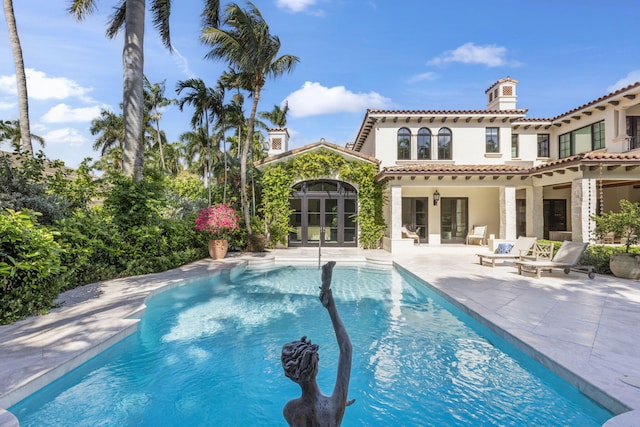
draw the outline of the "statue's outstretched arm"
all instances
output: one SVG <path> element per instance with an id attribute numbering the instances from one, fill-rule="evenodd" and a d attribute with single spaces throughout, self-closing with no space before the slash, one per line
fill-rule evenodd
<path id="1" fill-rule="evenodd" d="M 346 329 L 338 313 L 332 293 L 331 286 L 332 271 L 336 261 L 330 261 L 322 267 L 322 283 L 320 295 L 320 299 L 323 306 L 327 309 L 330 316 L 340 351 L 336 382 L 333 393 L 331 397 L 344 406 L 352 403 L 347 401 L 352 359 L 352 345 Z"/>

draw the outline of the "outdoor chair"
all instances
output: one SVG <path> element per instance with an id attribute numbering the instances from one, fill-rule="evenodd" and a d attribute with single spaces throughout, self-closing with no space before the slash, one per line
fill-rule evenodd
<path id="1" fill-rule="evenodd" d="M 518 260 L 530 253 L 533 246 L 536 241 L 536 237 L 527 237 L 521 236 L 512 244 L 500 243 L 495 253 L 480 253 L 476 254 L 479 258 L 480 265 L 484 265 L 485 262 L 490 263 L 491 267 L 495 267 L 495 263 L 497 260 L 510 261 Z"/>
<path id="2" fill-rule="evenodd" d="M 535 242 L 533 249 L 530 254 L 522 256 L 521 260 L 537 261 L 550 260 L 553 258 L 554 248 L 554 243 Z"/>
<path id="3" fill-rule="evenodd" d="M 417 227 L 415 231 L 409 231 L 406 227 L 402 227 L 401 232 L 402 230 L 402 237 L 405 238 L 410 238 L 414 240 L 414 244 L 418 244 L 419 246 L 420 240 L 419 232 L 421 228 L 422 227 Z"/>
<path id="4" fill-rule="evenodd" d="M 466 244 L 470 244 L 470 242 L 478 240 L 480 245 L 484 245 L 486 243 L 487 225 L 475 225 L 472 229 L 472 231 L 467 235 L 466 240 Z"/>
<path id="5" fill-rule="evenodd" d="M 572 270 L 586 273 L 591 280 L 595 277 L 594 266 L 582 266 L 578 265 L 579 261 L 589 244 L 569 241 L 564 241 L 552 259 L 548 260 L 520 260 L 516 261 L 518 268 L 518 272 L 521 276 L 524 272 L 531 273 L 535 273 L 539 279 L 542 271 L 547 271 L 551 272 L 554 269 L 562 269 L 566 275 Z"/>

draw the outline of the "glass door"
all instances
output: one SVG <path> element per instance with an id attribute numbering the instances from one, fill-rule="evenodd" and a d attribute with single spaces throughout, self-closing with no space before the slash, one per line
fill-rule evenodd
<path id="1" fill-rule="evenodd" d="M 441 243 L 465 243 L 468 230 L 468 198 L 447 198 L 443 197 L 441 200 Z"/>
<path id="2" fill-rule="evenodd" d="M 402 225 L 406 227 L 408 230 L 413 231 L 418 230 L 418 234 L 420 237 L 420 243 L 426 242 L 428 234 L 428 227 L 427 229 L 428 222 L 427 218 L 428 198 L 422 197 L 402 197 Z"/>
<path id="3" fill-rule="evenodd" d="M 325 180 L 301 182 L 295 186 L 290 201 L 291 210 L 290 223 L 292 230 L 289 235 L 289 246 L 317 246 L 322 238 L 322 245 L 353 247 L 357 246 L 357 195 L 355 190 L 351 185 L 342 182 Z"/>
<path id="4" fill-rule="evenodd" d="M 549 231 L 568 231 L 567 226 L 567 217 L 566 200 L 562 199 L 545 199 L 543 202 L 543 215 L 544 223 L 543 227 L 544 239 L 549 239 Z"/>

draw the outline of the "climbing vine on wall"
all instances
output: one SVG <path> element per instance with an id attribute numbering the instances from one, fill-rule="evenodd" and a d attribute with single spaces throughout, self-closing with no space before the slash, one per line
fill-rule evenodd
<path id="1" fill-rule="evenodd" d="M 289 218 L 292 211 L 289 204 L 293 184 L 298 181 L 325 178 L 346 181 L 358 187 L 358 195 L 359 207 L 357 217 L 360 231 L 359 238 L 360 247 L 367 249 L 377 248 L 384 232 L 385 227 L 382 211 L 382 185 L 374 179 L 378 169 L 374 165 L 360 161 L 348 161 L 335 152 L 325 149 L 320 149 L 308 153 L 300 154 L 290 161 L 285 163 L 281 163 L 266 169 L 262 179 L 263 191 L 261 211 L 265 219 L 265 223 L 271 247 L 278 243 L 286 244 L 288 234 L 291 229 L 289 225 Z"/>

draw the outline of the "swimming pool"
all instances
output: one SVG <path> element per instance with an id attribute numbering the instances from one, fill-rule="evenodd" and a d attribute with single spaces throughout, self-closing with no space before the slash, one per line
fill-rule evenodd
<path id="1" fill-rule="evenodd" d="M 137 332 L 40 391 L 10 408 L 23 426 L 58 425 L 90 426 L 153 425 L 214 425 L 219 426 L 258 425 L 286 425 L 281 411 L 286 402 L 300 395 L 298 386 L 284 376 L 280 363 L 281 345 L 305 335 L 320 346 L 320 370 L 317 381 L 326 394 L 333 388 L 338 351 L 328 315 L 318 300 L 319 268 L 282 266 L 266 269 L 249 269 L 229 280 L 217 274 L 162 293 L 149 300 L 148 307 Z M 346 410 L 343 426 L 567 425 L 599 427 L 611 414 L 433 293 L 421 282 L 397 269 L 338 265 L 334 270 L 332 287 L 341 315 L 349 331 L 354 349 L 350 394 L 357 402 Z"/>

